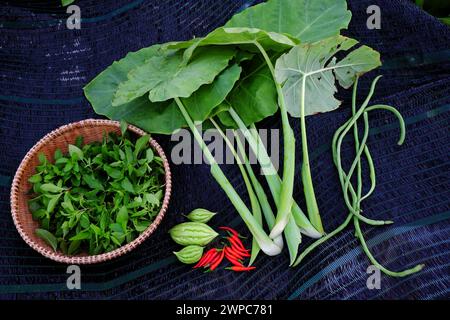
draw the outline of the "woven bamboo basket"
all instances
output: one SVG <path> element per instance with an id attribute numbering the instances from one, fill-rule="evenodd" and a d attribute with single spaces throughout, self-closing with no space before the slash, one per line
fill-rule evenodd
<path id="1" fill-rule="evenodd" d="M 82 121 L 65 125 L 49 133 L 30 149 L 22 161 L 14 177 L 11 192 L 11 204 L 12 218 L 19 233 L 27 244 L 44 256 L 58 262 L 70 264 L 93 264 L 113 259 L 131 251 L 148 238 L 156 229 L 166 213 L 171 193 L 171 176 L 169 163 L 161 147 L 154 139 L 150 139 L 149 143 L 163 161 L 165 173 L 165 193 L 161 209 L 152 224 L 133 241 L 110 252 L 97 255 L 82 254 L 71 256 L 65 255 L 60 252 L 55 252 L 51 247 L 35 234 L 35 229 L 39 226 L 37 221 L 34 221 L 28 207 L 29 194 L 27 194 L 31 187 L 27 179 L 35 173 L 35 167 L 39 164 L 38 155 L 43 152 L 49 159 L 53 159 L 53 155 L 56 149 L 60 149 L 64 152 L 68 152 L 68 144 L 73 143 L 78 135 L 83 135 L 85 144 L 97 141 L 101 141 L 104 133 L 113 132 L 120 134 L 120 123 L 116 121 L 87 119 Z M 146 134 L 142 130 L 129 124 L 128 130 L 139 136 Z"/>

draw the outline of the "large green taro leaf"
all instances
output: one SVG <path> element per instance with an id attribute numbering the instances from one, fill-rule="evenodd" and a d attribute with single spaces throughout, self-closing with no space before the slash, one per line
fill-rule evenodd
<path id="1" fill-rule="evenodd" d="M 255 5 L 232 17 L 225 27 L 242 27 L 257 28 L 274 32 L 288 34 L 299 40 L 303 43 L 308 42 L 313 42 L 339 34 L 341 29 L 347 28 L 351 17 L 351 13 L 347 8 L 347 4 L 345 0 L 270 0 L 265 3 Z"/>
<path id="2" fill-rule="evenodd" d="M 232 46 L 238 46 L 243 49 L 251 51 L 259 51 L 255 44 L 257 42 L 266 50 L 281 52 L 285 51 L 295 46 L 298 42 L 297 40 L 290 37 L 290 36 L 274 32 L 269 32 L 255 28 L 244 28 L 218 28 L 203 38 L 198 38 L 183 42 L 179 42 L 168 45 L 168 48 L 175 49 L 186 49 L 184 53 L 184 64 L 191 60 L 195 50 L 200 47 L 213 45 Z"/>
<path id="3" fill-rule="evenodd" d="M 119 84 L 112 102 L 113 106 L 118 106 L 129 102 L 149 92 L 149 99 L 154 102 L 164 101 L 177 97 L 182 97 L 187 98 L 194 92 L 199 89 L 201 85 L 211 83 L 218 74 L 227 67 L 229 62 L 235 54 L 235 50 L 231 48 L 220 48 L 214 47 L 201 49 L 197 51 L 188 64 L 182 64 L 183 57 L 182 52 L 177 52 L 153 57 L 149 59 L 142 65 L 135 68 L 128 73 L 127 80 Z"/>
<path id="4" fill-rule="evenodd" d="M 95 78 L 84 88 L 85 94 L 97 114 L 103 115 L 114 120 L 124 120 L 145 130 L 152 133 L 171 134 L 175 130 L 187 125 L 176 104 L 172 101 L 167 101 L 155 103 L 151 102 L 146 95 L 119 106 L 112 106 L 112 100 L 119 84 L 127 79 L 129 71 L 145 63 L 149 58 L 159 54 L 160 47 L 158 45 L 142 49 L 136 52 L 130 53 L 124 58 L 114 63 Z M 188 99 L 182 99 L 195 121 L 202 121 L 206 119 L 215 107 L 220 104 L 231 90 L 239 77 L 241 68 L 235 65 L 226 69 L 215 79 L 213 83 L 204 85 Z"/>
<path id="5" fill-rule="evenodd" d="M 233 88 L 240 76 L 242 68 L 235 64 L 225 70 L 216 78 L 212 84 L 202 86 L 188 98 L 181 99 L 191 117 L 195 121 L 203 121 L 215 114 L 214 109 L 222 103 Z"/>
<path id="6" fill-rule="evenodd" d="M 242 75 L 236 85 L 227 98 L 227 101 L 239 115 L 243 121 L 247 126 L 253 123 L 259 122 L 269 116 L 273 115 L 278 110 L 276 89 L 269 69 L 260 58 L 256 58 L 249 62 L 245 63 Z M 235 123 L 230 117 L 225 114 L 220 114 L 219 117 L 222 123 L 229 127 L 234 127 Z"/>
<path id="7" fill-rule="evenodd" d="M 168 103 L 152 105 L 146 96 L 134 100 L 119 107 L 112 107 L 112 100 L 119 84 L 127 80 L 127 74 L 133 69 L 144 64 L 149 58 L 158 56 L 162 54 L 162 50 L 160 45 L 153 45 L 153 46 L 129 53 L 122 59 L 115 62 L 99 74 L 84 87 L 84 93 L 96 113 L 115 120 L 125 120 L 142 128 L 149 132 L 168 133 L 172 131 L 165 128 L 180 127 L 184 122 L 183 118 L 175 116 L 171 117 L 169 115 L 178 109 L 173 108 L 166 110 Z M 159 112 L 164 110 L 164 115 Z"/>
<path id="8" fill-rule="evenodd" d="M 305 115 L 331 111 L 339 107 L 340 103 L 334 96 L 337 91 L 335 80 L 337 79 L 342 87 L 347 88 L 351 86 L 357 76 L 369 71 L 381 65 L 379 53 L 366 46 L 362 46 L 350 52 L 342 59 L 338 61 L 334 55 L 340 51 L 348 51 L 356 45 L 358 41 L 342 36 L 336 36 L 311 44 L 300 44 L 281 56 L 276 62 L 275 71 L 277 81 L 283 85 L 283 92 L 287 108 L 292 117 L 301 117 L 300 105 L 302 97 L 304 97 Z"/>

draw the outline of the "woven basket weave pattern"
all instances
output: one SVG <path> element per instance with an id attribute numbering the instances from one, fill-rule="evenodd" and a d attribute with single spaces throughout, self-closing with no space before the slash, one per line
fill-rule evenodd
<path id="1" fill-rule="evenodd" d="M 151 225 L 133 241 L 108 253 L 90 256 L 85 254 L 73 256 L 68 256 L 58 252 L 54 252 L 51 247 L 35 234 L 35 229 L 39 227 L 38 222 L 33 220 L 28 207 L 28 201 L 31 197 L 27 194 L 31 186 L 27 179 L 35 173 L 35 168 L 39 163 L 38 156 L 41 152 L 46 155 L 47 159 L 52 159 L 55 151 L 59 148 L 64 153 L 68 151 L 68 144 L 73 143 L 78 135 L 84 136 L 84 143 L 91 143 L 95 141 L 101 141 L 104 133 L 113 132 L 120 134 L 120 123 L 115 121 L 89 119 L 63 126 L 49 133 L 30 149 L 22 161 L 13 180 L 11 192 L 11 209 L 13 220 L 18 231 L 27 244 L 44 256 L 59 262 L 71 264 L 92 264 L 109 260 L 131 251 L 148 238 L 156 229 L 165 215 L 171 194 L 171 175 L 168 161 L 161 147 L 153 138 L 148 142 L 162 159 L 165 172 L 165 194 L 160 211 Z M 140 136 L 146 133 L 140 129 L 130 125 L 128 130 Z"/>

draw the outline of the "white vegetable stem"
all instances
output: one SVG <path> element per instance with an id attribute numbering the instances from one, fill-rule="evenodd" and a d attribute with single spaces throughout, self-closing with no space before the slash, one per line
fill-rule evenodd
<path id="1" fill-rule="evenodd" d="M 269 157 L 262 141 L 258 134 L 252 135 L 250 131 L 246 126 L 235 110 L 231 106 L 229 113 L 238 126 L 245 138 L 248 142 L 250 147 L 257 157 L 259 163 L 271 163 L 270 157 Z M 294 200 L 291 209 L 291 214 L 297 225 L 303 234 L 313 238 L 319 238 L 323 235 L 317 231 L 312 225 L 295 201 Z M 263 171 L 276 206 L 278 207 L 281 190 L 281 180 L 280 178 L 274 169 L 264 173 L 264 165 L 263 167 Z"/>
<path id="2" fill-rule="evenodd" d="M 279 205 L 277 206 L 278 210 L 274 227 L 272 229 L 270 235 L 271 238 L 275 238 L 281 234 L 289 221 L 291 208 L 293 203 L 293 191 L 295 167 L 295 138 L 291 127 L 290 126 L 282 90 L 276 80 L 274 67 L 264 48 L 255 40 L 255 44 L 263 56 L 266 63 L 270 70 L 277 92 L 282 123 L 284 147 L 283 162 L 283 179 L 281 185 L 281 190 L 279 196 Z"/>
<path id="3" fill-rule="evenodd" d="M 261 207 L 258 199 L 256 195 L 249 177 L 246 170 L 241 162 L 239 158 L 236 150 L 234 146 L 219 126 L 214 119 L 210 118 L 211 122 L 222 137 L 236 160 L 239 169 L 241 173 L 243 179 L 246 186 L 250 201 L 252 211 L 255 218 L 262 228 L 262 216 Z M 251 255 L 249 265 L 251 265 L 257 257 L 260 251 L 260 248 L 255 238 L 252 238 L 252 244 Z M 248 163 L 248 159 L 244 159 L 244 162 Z"/>
<path id="4" fill-rule="evenodd" d="M 301 126 L 302 148 L 303 163 L 301 172 L 305 198 L 307 207 L 308 215 L 310 220 L 313 225 L 319 232 L 324 233 L 321 219 L 313 185 L 310 167 L 307 134 L 306 130 L 305 107 L 305 98 L 306 76 L 304 76 L 302 80 L 302 90 L 300 107 L 301 115 Z"/>
<path id="5" fill-rule="evenodd" d="M 260 247 L 266 254 L 271 256 L 279 254 L 282 249 L 273 242 L 264 231 L 240 197 L 235 190 L 218 165 L 210 151 L 206 145 L 201 135 L 190 117 L 183 104 L 179 98 L 175 98 L 174 100 L 177 104 L 181 112 L 193 134 L 195 139 L 200 146 L 202 151 L 205 155 L 211 167 L 211 173 L 224 191 L 236 209 L 251 233 L 258 243 Z"/>

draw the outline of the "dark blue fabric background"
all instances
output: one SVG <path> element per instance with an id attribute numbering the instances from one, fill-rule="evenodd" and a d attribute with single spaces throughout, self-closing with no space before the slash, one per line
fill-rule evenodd
<path id="1" fill-rule="evenodd" d="M 396 146 L 398 127 L 392 114 L 374 113 L 371 124 L 374 129 L 369 141 L 377 170 L 378 185 L 374 195 L 365 202 L 364 211 L 368 217 L 396 220 L 393 226 L 364 229 L 369 245 L 382 263 L 395 270 L 424 262 L 427 266 L 421 273 L 405 278 L 382 277 L 381 290 L 367 290 L 365 271 L 369 264 L 350 228 L 315 251 L 297 268 L 288 268 L 287 252 L 277 257 L 261 257 L 256 261 L 257 271 L 247 274 L 237 274 L 226 271 L 204 274 L 176 262 L 171 252 L 177 248 L 167 235 L 167 230 L 182 219 L 181 214 L 199 206 L 220 211 L 213 225 L 232 224 L 246 232 L 232 206 L 211 178 L 207 165 L 173 166 L 174 190 L 169 212 L 155 235 L 133 252 L 119 259 L 102 264 L 82 267 L 82 291 L 71 291 L 66 288 L 66 267 L 43 258 L 26 245 L 15 230 L 10 213 L 9 196 L 11 180 L 23 156 L 43 135 L 63 124 L 96 116 L 83 95 L 82 87 L 104 68 L 127 53 L 155 43 L 201 36 L 224 23 L 234 13 L 253 3 L 245 0 L 192 0 L 188 1 L 118 0 L 112 1 L 78 0 L 82 15 L 82 30 L 68 30 L 65 26 L 66 12 L 55 2 L 41 1 L 3 2 L 0 8 L 0 297 L 11 299 L 23 298 L 96 299 L 256 299 L 425 299 L 448 298 L 450 284 L 449 249 L 450 222 L 449 180 L 450 30 L 405 0 L 348 0 L 353 17 L 349 30 L 345 33 L 380 51 L 384 65 L 364 78 L 359 89 L 364 93 L 375 74 L 383 74 L 374 101 L 394 105 L 401 111 L 407 122 L 407 138 L 404 147 Z M 346 213 L 329 147 L 333 132 L 349 115 L 349 92 L 340 91 L 339 96 L 345 102 L 338 111 L 311 117 L 308 121 L 312 168 L 318 200 L 326 230 L 331 230 L 344 220 Z M 382 8 L 382 30 L 367 30 L 366 25 L 366 8 L 373 3 Z M 234 166 L 224 166 L 225 171 L 241 192 L 245 190 Z M 297 175 L 295 197 L 304 208 L 299 174 Z M 264 122 L 260 127 L 278 127 L 280 122 L 274 117 Z M 169 153 L 171 145 L 169 138 L 156 136 Z M 350 156 L 352 146 L 347 144 L 344 149 Z M 298 120 L 291 123 L 298 134 Z"/>

